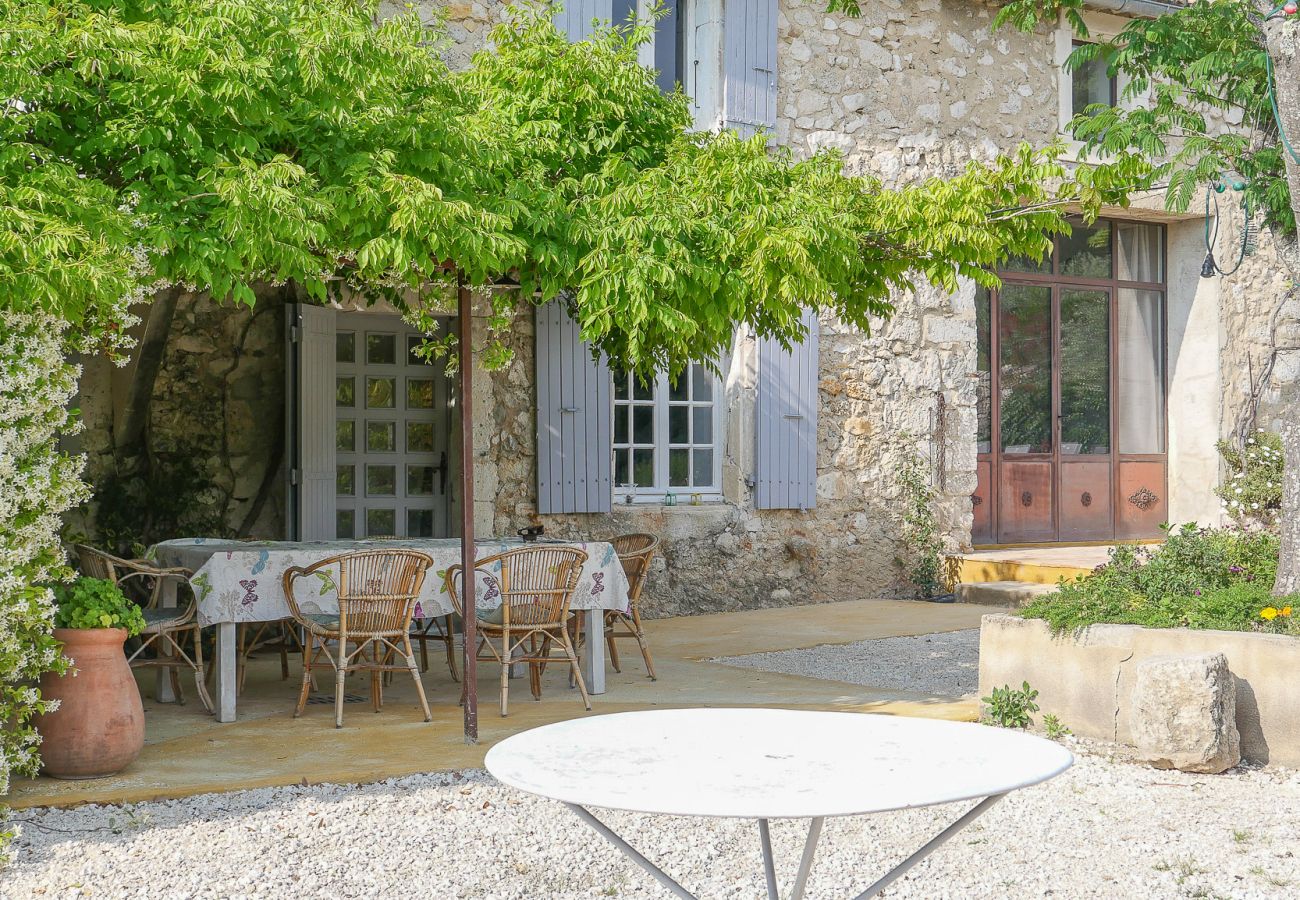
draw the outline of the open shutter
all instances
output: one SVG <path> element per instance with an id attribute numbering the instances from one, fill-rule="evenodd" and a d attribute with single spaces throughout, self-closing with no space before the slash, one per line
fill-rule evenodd
<path id="1" fill-rule="evenodd" d="M 635 3 L 629 5 L 628 0 L 573 0 L 564 6 L 554 17 L 553 21 L 557 29 L 564 33 L 571 42 L 581 41 L 590 36 L 593 30 L 593 20 L 604 22 L 616 22 L 620 24 L 625 21 L 629 11 L 635 8 Z"/>
<path id="2" fill-rule="evenodd" d="M 803 321 L 809 332 L 804 342 L 787 352 L 775 339 L 762 339 L 759 344 L 757 408 L 756 506 L 760 509 L 810 509 L 816 506 L 817 432 L 819 388 L 818 351 L 819 321 L 814 310 L 805 310 Z"/>
<path id="3" fill-rule="evenodd" d="M 594 359 L 589 345 L 581 340 L 578 327 L 569 317 L 562 302 L 556 301 L 536 309 L 536 342 L 538 513 L 604 513 L 612 510 L 612 379 L 606 361 Z"/>
<path id="4" fill-rule="evenodd" d="M 777 0 L 725 0 L 724 15 L 724 117 L 726 126 L 747 137 L 760 130 L 773 131 L 776 125 L 777 55 Z"/>
<path id="5" fill-rule="evenodd" d="M 335 506 L 336 490 L 336 437 L 335 428 L 336 314 L 334 309 L 300 304 L 297 310 L 294 396 L 297 424 L 296 502 L 297 540 L 323 540 L 336 538 Z"/>

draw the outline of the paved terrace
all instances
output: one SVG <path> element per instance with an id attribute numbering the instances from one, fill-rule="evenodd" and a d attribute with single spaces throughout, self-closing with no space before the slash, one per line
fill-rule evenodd
<path id="1" fill-rule="evenodd" d="M 236 723 L 220 725 L 204 714 L 190 687 L 186 705 L 158 704 L 151 698 L 153 673 L 145 674 L 146 746 L 140 758 L 120 776 L 72 783 L 45 778 L 16 783 L 8 802 L 15 807 L 131 802 L 251 788 L 299 784 L 369 782 L 416 773 L 479 767 L 492 744 L 519 731 L 586 713 L 562 666 L 547 667 L 541 703 L 532 701 L 525 678 L 512 681 L 510 716 L 501 719 L 498 706 L 499 668 L 480 663 L 480 744 L 469 746 L 463 741 L 458 685 L 449 678 L 439 645 L 430 645 L 430 669 L 423 677 L 434 721 L 423 724 L 410 679 L 399 673 L 385 693 L 385 709 L 376 715 L 369 705 L 368 675 L 350 679 L 348 691 L 364 701 L 346 703 L 344 729 L 334 729 L 332 694 L 320 695 L 327 703 L 309 705 L 301 719 L 292 719 L 300 668 L 293 660 L 290 680 L 281 682 L 278 657 L 269 653 L 251 664 Z M 647 626 L 659 680 L 650 682 L 633 641 L 620 642 L 623 673 L 608 672 L 608 692 L 593 698 L 593 714 L 652 708 L 750 706 L 845 710 L 966 720 L 978 716 L 974 697 L 960 700 L 710 663 L 711 658 L 974 628 L 984 613 L 1002 610 L 968 604 L 940 605 L 920 602 L 868 600 L 655 620 Z"/>

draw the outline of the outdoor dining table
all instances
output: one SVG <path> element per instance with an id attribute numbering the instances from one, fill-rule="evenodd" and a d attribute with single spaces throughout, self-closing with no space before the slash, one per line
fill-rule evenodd
<path id="1" fill-rule="evenodd" d="M 688 891 L 596 817 L 591 807 L 660 815 L 757 819 L 768 900 L 779 898 L 769 827 L 771 819 L 804 818 L 812 820 L 789 898 L 802 898 L 825 818 L 876 813 L 974 800 L 979 802 L 855 898 L 873 897 L 1010 792 L 1051 779 L 1072 765 L 1073 755 L 1057 743 L 1015 731 L 967 723 L 869 714 L 752 708 L 659 710 L 587 717 L 544 726 L 507 738 L 489 751 L 484 765 L 499 781 L 520 790 L 561 801 L 677 897 L 695 900 Z M 583 766 L 572 765 L 575 758 L 587 760 Z"/>
<path id="2" fill-rule="evenodd" d="M 283 572 L 292 566 L 306 567 L 317 561 L 353 550 L 391 547 L 420 550 L 435 561 L 424 581 L 416 605 L 415 618 L 424 619 L 447 615 L 455 610 L 446 591 L 442 573 L 460 561 L 460 539 L 401 539 L 366 541 L 249 541 L 185 538 L 162 542 L 150 548 L 147 557 L 162 565 L 184 567 L 193 573 L 188 580 L 198 603 L 197 617 L 200 624 L 217 626 L 216 718 L 220 722 L 234 722 L 236 715 L 237 624 L 277 621 L 291 616 L 283 588 Z M 627 611 L 630 585 L 612 544 L 605 542 L 548 542 L 552 544 L 579 548 L 588 554 L 570 608 L 585 612 L 587 635 L 603 634 L 603 610 Z M 598 638 L 585 640 L 582 663 L 584 677 L 589 693 L 605 692 L 605 642 Z M 318 590 L 308 590 L 297 600 L 305 613 L 337 613 L 338 607 L 333 580 L 323 576 Z M 475 542 L 476 559 L 525 545 L 521 539 L 494 539 Z M 477 609 L 488 610 L 500 605 L 500 594 L 478 582 Z M 175 605 L 175 582 L 169 582 L 162 604 Z"/>

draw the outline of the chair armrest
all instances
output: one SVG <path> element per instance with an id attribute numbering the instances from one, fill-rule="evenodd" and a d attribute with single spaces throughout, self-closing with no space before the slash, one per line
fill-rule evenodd
<path id="1" fill-rule="evenodd" d="M 308 567 L 291 566 L 285 570 L 282 577 L 283 592 L 292 618 L 300 624 L 309 625 L 296 601 L 293 591 L 293 582 L 298 578 L 306 576 L 316 569 L 315 565 Z"/>

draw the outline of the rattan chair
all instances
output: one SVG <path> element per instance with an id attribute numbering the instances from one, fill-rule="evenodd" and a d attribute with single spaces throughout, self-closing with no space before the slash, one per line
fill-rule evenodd
<path id="1" fill-rule="evenodd" d="M 163 668 L 167 670 L 177 702 L 185 702 L 178 673 L 181 668 L 189 668 L 194 675 L 196 690 L 206 711 L 212 714 L 214 707 L 205 685 L 201 629 L 197 619 L 197 603 L 192 594 L 188 603 L 169 608 L 160 606 L 164 586 L 169 580 L 187 586 L 191 571 L 179 567 L 169 568 L 159 567 L 145 560 L 127 560 L 86 545 L 76 545 L 81 574 L 91 577 L 109 580 L 128 591 L 139 591 L 143 600 L 141 604 L 146 626 L 139 634 L 141 644 L 127 658 L 132 668 Z M 193 655 L 185 652 L 182 642 L 187 635 L 192 639 Z M 150 646 L 156 651 L 153 657 L 141 656 Z"/>
<path id="2" fill-rule="evenodd" d="M 453 681 L 459 682 L 460 678 L 455 651 L 455 617 L 449 614 L 416 621 L 412 636 L 420 646 L 421 664 L 421 672 L 427 672 L 429 667 L 428 642 L 435 642 L 444 644 L 446 661 Z"/>
<path id="3" fill-rule="evenodd" d="M 412 649 L 409 634 L 416 599 L 432 559 L 422 552 L 402 549 L 376 549 L 351 552 L 321 560 L 307 567 L 291 567 L 283 573 L 284 592 L 294 621 L 304 629 L 302 685 L 294 716 L 301 716 L 311 691 L 314 664 L 323 656 L 335 673 L 335 727 L 342 727 L 346 675 L 357 670 L 371 672 L 371 699 L 376 713 L 382 708 L 382 674 L 389 671 L 410 671 L 426 722 L 432 718 Z M 333 567 L 338 567 L 337 594 L 339 610 L 336 614 L 305 613 L 296 601 L 293 590 L 296 580 Z M 389 663 L 393 654 L 402 657 L 402 664 Z"/>
<path id="4" fill-rule="evenodd" d="M 629 582 L 629 607 L 627 612 L 607 610 L 605 614 L 605 635 L 610 661 L 616 672 L 622 672 L 616 642 L 621 639 L 632 638 L 637 641 L 650 679 L 657 680 L 650 651 L 639 614 L 639 600 L 648 576 L 649 569 L 659 543 L 655 536 L 643 533 L 632 533 L 613 538 L 611 542 L 619 558 Z"/>
<path id="5" fill-rule="evenodd" d="M 476 659 L 500 664 L 501 716 L 508 715 L 510 665 L 528 664 L 531 695 L 540 701 L 542 669 L 547 661 L 567 659 L 587 711 L 592 708 L 568 628 L 569 609 L 587 554 L 576 548 L 563 546 L 518 548 L 476 561 L 474 581 L 484 583 L 483 600 L 500 600 L 499 607 L 476 608 L 476 622 L 480 637 Z M 464 608 L 456 580 L 463 581 L 461 565 L 454 565 L 445 572 L 445 586 L 458 613 L 463 614 Z M 564 651 L 563 658 L 551 655 L 552 644 L 558 644 Z"/>

